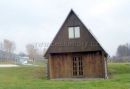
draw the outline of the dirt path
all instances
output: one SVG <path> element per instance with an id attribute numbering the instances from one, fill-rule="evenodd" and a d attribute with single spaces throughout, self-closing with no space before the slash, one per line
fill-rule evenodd
<path id="1" fill-rule="evenodd" d="M 0 64 L 0 67 L 18 67 L 20 65 L 8 64 Z"/>

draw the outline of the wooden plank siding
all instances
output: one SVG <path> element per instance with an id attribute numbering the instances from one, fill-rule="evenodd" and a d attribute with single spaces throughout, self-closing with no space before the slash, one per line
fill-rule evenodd
<path id="1" fill-rule="evenodd" d="M 77 55 L 82 57 L 83 65 L 83 77 L 88 78 L 104 78 L 104 63 L 103 59 L 105 58 L 102 58 L 102 53 L 100 52 L 91 52 L 89 53 L 71 53 L 55 54 L 51 54 L 49 57 L 49 65 L 50 65 L 49 67 L 50 79 L 61 78 L 73 78 L 73 64 L 72 60 L 73 56 L 76 56 Z"/>
<path id="2" fill-rule="evenodd" d="M 104 67 L 103 69 L 104 66 L 101 64 L 103 64 L 103 60 L 101 54 L 97 53 L 87 53 L 89 54 L 85 54 L 83 57 L 84 63 L 83 61 L 84 65 L 84 76 L 87 77 L 103 77 L 103 73 L 104 69 L 103 71 Z"/>

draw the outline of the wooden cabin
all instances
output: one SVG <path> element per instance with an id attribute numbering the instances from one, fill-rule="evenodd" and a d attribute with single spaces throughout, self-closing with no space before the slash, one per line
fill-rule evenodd
<path id="1" fill-rule="evenodd" d="M 44 56 L 48 59 L 48 75 L 49 79 L 70 78 L 107 78 L 107 55 L 108 55 L 95 38 L 92 34 L 82 22 L 74 12 L 75 11 L 71 10 L 65 21 L 56 35 L 47 51 Z"/>

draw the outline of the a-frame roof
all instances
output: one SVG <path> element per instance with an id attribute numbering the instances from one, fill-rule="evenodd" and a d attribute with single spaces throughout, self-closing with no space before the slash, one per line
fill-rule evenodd
<path id="1" fill-rule="evenodd" d="M 100 51 L 104 52 L 104 55 L 107 56 L 107 54 L 104 49 L 103 49 L 99 43 L 96 39 L 87 28 L 78 17 L 74 12 L 75 11 L 71 10 L 67 17 L 65 21 L 56 35 L 47 51 L 46 52 L 44 56 L 48 58 L 48 55 L 52 53 L 66 53 L 81 52 L 87 52 L 96 51 Z M 69 40 L 68 33 L 68 27 L 74 27 L 76 26 L 80 27 L 80 38 L 70 39 Z"/>

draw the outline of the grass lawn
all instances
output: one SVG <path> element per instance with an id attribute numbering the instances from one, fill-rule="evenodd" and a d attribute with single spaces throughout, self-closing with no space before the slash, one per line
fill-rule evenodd
<path id="1" fill-rule="evenodd" d="M 44 78 L 44 68 L 40 66 L 41 67 L 30 67 L 22 66 L 24 67 L 7 68 L 0 68 L 0 89 L 130 89 L 130 64 L 126 63 L 112 63 L 110 64 L 109 65 L 109 72 L 111 72 L 111 74 L 110 79 L 106 80 L 86 80 L 88 81 L 84 80 L 73 81 L 67 80 L 47 80 L 45 76 Z"/>

